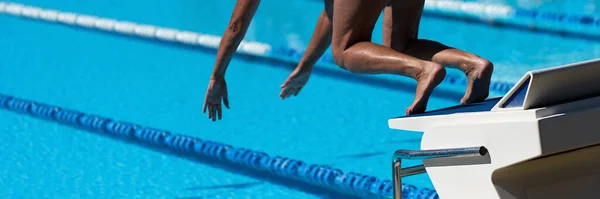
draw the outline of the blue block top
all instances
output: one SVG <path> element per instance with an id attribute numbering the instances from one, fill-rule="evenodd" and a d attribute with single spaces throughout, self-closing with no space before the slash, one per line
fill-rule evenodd
<path id="1" fill-rule="evenodd" d="M 428 111 L 424 113 L 397 117 L 392 119 L 404 118 L 415 117 L 427 116 L 442 115 L 458 113 L 477 112 L 484 112 L 491 111 L 492 108 L 500 101 L 501 97 L 496 97 L 498 98 L 494 98 L 488 99 L 482 102 L 470 104 L 454 106 L 436 110 Z"/>

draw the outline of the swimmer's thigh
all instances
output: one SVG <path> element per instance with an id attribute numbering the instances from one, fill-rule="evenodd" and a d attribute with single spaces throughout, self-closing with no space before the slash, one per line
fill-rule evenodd
<path id="1" fill-rule="evenodd" d="M 418 38 L 418 32 L 420 24 L 420 21 L 424 5 L 424 0 L 389 0 L 384 10 L 384 17 L 382 25 L 383 29 L 382 34 L 383 45 L 390 47 L 399 52 L 403 52 L 407 48 L 408 43 Z"/>
<path id="2" fill-rule="evenodd" d="M 334 0 L 333 17 L 333 27 L 332 50 L 334 55 L 341 53 L 353 45 L 360 42 L 371 42 L 372 32 L 381 12 L 384 7 L 387 0 Z"/>

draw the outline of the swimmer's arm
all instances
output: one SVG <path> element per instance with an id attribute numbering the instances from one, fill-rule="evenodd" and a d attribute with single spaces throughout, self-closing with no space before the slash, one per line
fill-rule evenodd
<path id="1" fill-rule="evenodd" d="M 311 70 L 318 60 L 325 52 L 329 47 L 331 43 L 332 37 L 332 25 L 330 20 L 326 13 L 325 9 L 319 17 L 318 21 L 309 44 L 298 66 L 297 66 L 300 70 L 305 71 Z"/>
<path id="2" fill-rule="evenodd" d="M 235 7 L 229 23 L 225 32 L 222 37 L 218 50 L 215 64 L 211 79 L 216 80 L 220 80 L 224 79 L 224 76 L 231 59 L 245 35 L 248 28 L 260 2 L 260 0 L 238 0 Z"/>

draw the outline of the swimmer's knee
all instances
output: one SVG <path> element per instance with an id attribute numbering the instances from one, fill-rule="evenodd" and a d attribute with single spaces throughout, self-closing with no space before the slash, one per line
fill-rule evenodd
<path id="1" fill-rule="evenodd" d="M 493 66 L 494 67 L 492 62 L 486 59 L 479 57 L 477 57 L 473 59 L 473 64 L 479 67 L 479 68 L 483 68 L 487 70 L 493 70 Z"/>
<path id="2" fill-rule="evenodd" d="M 341 68 L 346 69 L 344 63 L 344 52 L 345 51 L 341 50 L 332 49 L 333 61 L 334 59 L 335 64 Z"/>
<path id="3" fill-rule="evenodd" d="M 467 53 L 467 54 L 461 64 L 463 68 L 469 68 L 473 67 L 478 68 L 489 68 L 491 71 L 493 68 L 493 63 L 486 59 L 471 53 Z"/>
<path id="4" fill-rule="evenodd" d="M 463 71 L 467 74 L 470 74 L 472 70 L 479 71 L 483 75 L 487 76 L 492 74 L 494 69 L 493 63 L 486 59 L 476 56 L 474 56 L 467 60 L 463 64 L 465 71 Z"/>
<path id="5" fill-rule="evenodd" d="M 349 58 L 346 54 L 348 53 L 345 51 L 333 51 L 333 55 L 334 61 L 338 67 L 339 67 L 352 73 L 364 73 L 364 71 L 360 70 L 360 67 L 352 67 L 352 64 L 350 64 L 354 61 L 347 59 L 351 59 L 351 57 Z M 345 65 L 347 64 L 351 65 L 349 66 Z"/>

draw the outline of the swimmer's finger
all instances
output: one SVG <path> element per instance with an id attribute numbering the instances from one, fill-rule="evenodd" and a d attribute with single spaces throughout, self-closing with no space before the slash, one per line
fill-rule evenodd
<path id="1" fill-rule="evenodd" d="M 216 121 L 217 117 L 218 106 L 219 108 L 220 104 L 219 104 L 215 104 L 213 108 L 213 121 Z"/>
<path id="2" fill-rule="evenodd" d="M 284 94 L 284 95 L 283 99 L 288 98 L 291 92 L 292 88 L 287 88 Z"/>
<path id="3" fill-rule="evenodd" d="M 289 91 L 289 87 L 285 87 L 285 89 L 284 87 L 280 94 L 281 99 L 285 99 L 286 95 Z"/>
<path id="4" fill-rule="evenodd" d="M 283 100 L 284 93 L 287 89 L 288 88 L 282 87 L 282 89 L 279 95 L 281 99 L 282 98 Z"/>
<path id="5" fill-rule="evenodd" d="M 211 119 L 212 119 L 212 104 L 208 104 L 208 109 L 207 107 L 208 111 L 208 118 Z"/>
<path id="6" fill-rule="evenodd" d="M 212 104 L 214 105 L 212 106 L 210 111 L 211 111 L 212 118 L 211 118 L 213 122 L 216 121 L 216 105 Z"/>
<path id="7" fill-rule="evenodd" d="M 217 109 L 218 119 L 221 120 L 222 118 L 222 109 L 221 105 L 217 105 Z"/>
<path id="8" fill-rule="evenodd" d="M 223 101 L 224 105 L 228 110 L 229 108 L 228 96 L 224 96 L 226 97 L 223 97 Z"/>
<path id="9" fill-rule="evenodd" d="M 293 88 L 289 88 L 287 93 L 286 94 L 285 98 L 289 98 L 291 96 L 295 89 Z"/>
<path id="10" fill-rule="evenodd" d="M 207 105 L 207 100 L 205 99 L 203 107 L 203 113 L 206 113 Z"/>
<path id="11" fill-rule="evenodd" d="M 209 120 L 210 119 L 214 118 L 213 117 L 213 111 L 214 107 L 213 109 L 213 104 L 209 104 L 208 109 Z"/>
<path id="12" fill-rule="evenodd" d="M 208 110 L 208 115 L 207 113 L 209 120 L 211 117 L 210 113 L 211 115 L 210 110 L 210 104 L 207 104 L 206 110 L 207 108 Z"/>
<path id="13" fill-rule="evenodd" d="M 293 88 L 289 90 L 291 91 L 288 93 L 288 97 L 291 97 L 293 95 L 295 95 L 293 94 L 297 92 L 297 88 Z"/>
<path id="14" fill-rule="evenodd" d="M 290 79 L 286 79 L 284 83 L 281 85 L 280 84 L 280 88 L 282 88 L 287 87 L 290 81 L 288 80 Z"/>
<path id="15" fill-rule="evenodd" d="M 294 96 L 297 96 L 300 92 L 302 89 L 302 87 L 298 87 L 300 88 L 296 89 L 295 93 L 294 91 Z"/>

